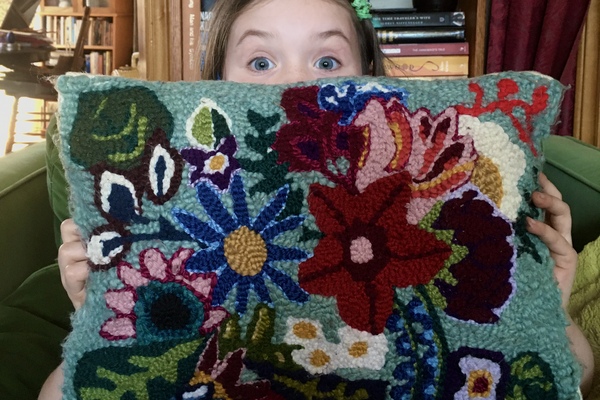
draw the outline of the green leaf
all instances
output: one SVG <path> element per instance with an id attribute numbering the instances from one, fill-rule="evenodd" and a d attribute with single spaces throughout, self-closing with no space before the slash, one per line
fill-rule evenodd
<path id="1" fill-rule="evenodd" d="M 296 370 L 300 368 L 293 360 L 291 354 L 292 351 L 301 347 L 284 344 L 273 344 L 272 340 L 275 330 L 275 310 L 263 304 L 259 304 L 254 308 L 254 313 L 250 322 L 247 327 L 245 337 L 241 337 L 241 329 L 238 314 L 232 315 L 228 320 L 224 322 L 221 328 L 219 338 L 219 355 L 222 359 L 226 354 L 241 348 L 247 349 L 245 359 L 251 360 L 257 362 L 266 362 L 283 369 L 290 370 Z"/>
<path id="2" fill-rule="evenodd" d="M 86 353 L 79 361 L 77 365 L 73 384 L 79 398 L 85 400 L 119 400 L 125 397 L 133 399 L 170 399 L 178 388 L 188 383 L 193 375 L 200 354 L 207 340 L 203 337 L 192 341 L 184 342 L 156 342 L 146 346 L 119 347 L 115 346 L 103 348 Z"/>
<path id="3" fill-rule="evenodd" d="M 191 134 L 194 139 L 200 144 L 208 147 L 212 147 L 214 143 L 214 137 L 213 133 L 212 126 L 211 110 L 207 107 L 201 107 L 198 111 L 194 118 L 192 126 Z"/>
<path id="4" fill-rule="evenodd" d="M 525 352 L 518 355 L 510 364 L 511 370 L 511 377 L 508 386 L 506 400 L 532 400 L 536 399 L 555 400 L 558 398 L 558 394 L 557 389 L 554 383 L 554 378 L 549 364 L 542 359 L 537 353 L 531 352 Z"/>
<path id="5" fill-rule="evenodd" d="M 78 108 L 69 139 L 71 157 L 76 164 L 88 168 L 100 162 L 105 162 L 109 165 L 124 170 L 129 170 L 140 165 L 145 145 L 156 129 L 161 128 L 166 134 L 167 139 L 171 138 L 173 131 L 173 117 L 165 106 L 149 88 L 135 87 L 81 93 L 79 99 Z"/>

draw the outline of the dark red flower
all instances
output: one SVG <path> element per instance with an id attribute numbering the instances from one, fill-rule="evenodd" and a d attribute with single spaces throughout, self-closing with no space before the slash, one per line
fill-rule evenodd
<path id="1" fill-rule="evenodd" d="M 392 310 L 394 288 L 428 283 L 444 266 L 444 261 L 452 254 L 449 246 L 429 233 L 407 223 L 406 218 L 406 206 L 411 197 L 410 183 L 411 179 L 408 173 L 402 172 L 376 181 L 368 186 L 363 193 L 353 194 L 341 187 L 330 188 L 317 184 L 311 186 L 308 201 L 311 213 L 315 216 L 317 225 L 324 236 L 315 248 L 313 257 L 299 265 L 299 283 L 308 292 L 325 296 L 335 296 L 341 318 L 353 328 L 377 334 L 382 333 L 386 321 Z"/>
<path id="2" fill-rule="evenodd" d="M 200 358 L 194 375 L 188 384 L 178 394 L 177 399 L 189 399 L 193 398 L 263 400 L 284 400 L 281 396 L 271 391 L 269 382 L 265 380 L 242 382 L 241 375 L 244 369 L 244 363 L 245 349 L 240 349 L 226 354 L 223 360 L 218 359 L 219 352 L 218 337 L 214 334 L 209 340 Z"/>
<path id="3" fill-rule="evenodd" d="M 436 281 L 436 285 L 447 301 L 446 313 L 458 319 L 483 323 L 494 323 L 498 321 L 500 313 L 505 307 L 513 292 L 512 275 L 516 257 L 513 242 L 513 234 L 510 223 L 498 214 L 490 202 L 478 196 L 475 190 L 467 190 L 458 198 L 450 199 L 443 205 L 439 216 L 432 226 L 434 229 L 454 231 L 453 243 L 468 248 L 468 255 L 448 269 L 457 281 L 452 284 L 443 280 Z"/>
<path id="4" fill-rule="evenodd" d="M 285 110 L 289 123 L 282 126 L 277 135 L 273 148 L 279 154 L 278 163 L 289 162 L 289 171 L 318 171 L 335 183 L 340 184 L 351 190 L 356 190 L 354 186 L 357 166 L 365 140 L 360 127 L 352 125 L 340 126 L 341 113 L 320 109 L 318 102 L 319 86 L 288 89 L 282 95 L 281 105 Z M 338 167 L 338 161 L 342 156 L 353 164 L 344 172 Z"/>

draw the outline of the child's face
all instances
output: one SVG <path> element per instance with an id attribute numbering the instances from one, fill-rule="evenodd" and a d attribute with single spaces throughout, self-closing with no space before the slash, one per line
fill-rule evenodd
<path id="1" fill-rule="evenodd" d="M 223 79 L 237 82 L 270 84 L 289 83 L 327 77 L 362 75 L 361 59 L 357 36 L 348 11 L 328 0 L 263 0 L 251 6 L 238 17 L 232 25 L 225 58 Z"/>

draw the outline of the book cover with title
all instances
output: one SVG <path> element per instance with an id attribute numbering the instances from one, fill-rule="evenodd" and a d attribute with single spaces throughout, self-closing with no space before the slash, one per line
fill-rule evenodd
<path id="1" fill-rule="evenodd" d="M 431 77 L 454 76 L 467 76 L 469 72 L 468 66 L 469 64 L 469 59 L 468 55 L 456 55 L 452 56 L 420 56 L 398 57 L 389 57 L 384 60 L 384 66 L 387 76 L 402 77 Z"/>

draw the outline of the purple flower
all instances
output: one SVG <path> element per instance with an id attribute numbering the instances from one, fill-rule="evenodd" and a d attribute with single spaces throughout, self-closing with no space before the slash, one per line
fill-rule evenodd
<path id="1" fill-rule="evenodd" d="M 237 150 L 237 144 L 233 135 L 222 139 L 219 146 L 214 150 L 208 151 L 198 148 L 187 148 L 181 150 L 181 154 L 186 161 L 190 164 L 190 185 L 194 186 L 203 181 L 209 181 L 220 190 L 224 191 L 228 189 L 233 173 L 240 168 L 240 164 L 234 157 Z"/>

